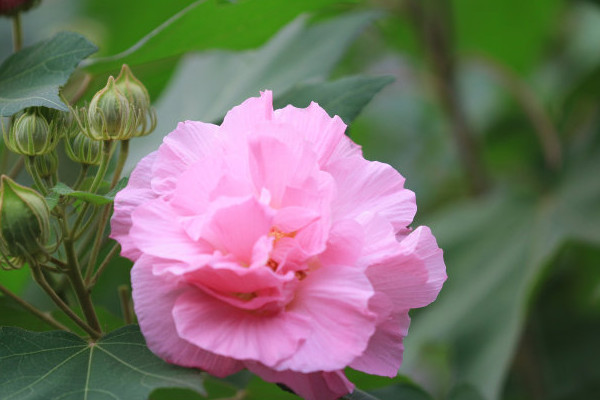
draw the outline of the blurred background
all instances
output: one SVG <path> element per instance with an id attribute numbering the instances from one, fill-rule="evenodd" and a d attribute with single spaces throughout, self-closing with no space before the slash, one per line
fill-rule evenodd
<path id="1" fill-rule="evenodd" d="M 163 136 L 184 119 L 218 122 L 229 108 L 267 88 L 274 90 L 276 106 L 284 106 L 287 98 L 307 97 L 359 76 L 393 76 L 394 82 L 379 80 L 373 93 L 385 86 L 359 114 L 347 116 L 348 134 L 363 147 L 366 158 L 391 164 L 407 178 L 406 186 L 415 192 L 419 209 L 415 225 L 430 225 L 444 251 L 449 278 L 437 301 L 426 309 L 414 311 L 401 376 L 393 380 L 354 375 L 357 385 L 384 399 L 600 399 L 600 0 L 371 0 L 367 1 L 287 0 L 193 1 L 43 0 L 40 6 L 22 17 L 26 46 L 64 30 L 80 31 L 100 49 L 67 86 L 67 90 L 87 89 L 84 100 L 105 84 L 108 74 L 116 74 L 124 61 L 149 88 L 160 121 L 155 133 L 134 143 L 129 167 L 158 146 Z M 110 314 L 120 315 L 114 287 L 127 279 L 127 260 L 118 261 L 125 266 L 112 269 L 94 295 Z M 0 18 L 0 60 L 12 53 L 10 21 Z M 24 293 L 31 292 L 26 274 L 11 274 L 7 286 Z M 264 399 L 293 398 L 276 388 L 254 383 Z M 198 399 L 196 394 L 164 391 L 152 398 Z M 218 382 L 210 396 L 222 397 Z M 334 103 L 328 111 L 340 110 Z"/>

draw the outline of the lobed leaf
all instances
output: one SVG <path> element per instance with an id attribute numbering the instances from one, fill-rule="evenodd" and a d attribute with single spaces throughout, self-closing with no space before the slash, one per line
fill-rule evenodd
<path id="1" fill-rule="evenodd" d="M 0 66 L 0 116 L 9 116 L 27 107 L 36 106 L 43 106 L 66 111 L 68 107 L 59 99 L 59 87 L 64 85 L 74 70 L 81 61 L 97 50 L 96 46 L 79 34 L 71 32 L 60 32 L 50 39 L 46 40 L 25 48 L 7 58 Z"/>
<path id="2" fill-rule="evenodd" d="M 189 388 L 204 394 L 202 373 L 197 370 L 180 368 L 164 362 L 149 351 L 137 326 L 127 326 L 108 334 L 96 343 L 90 343 L 73 334 L 59 331 L 36 333 L 17 328 L 0 327 L 0 398 L 7 400 L 41 399 L 48 400 L 98 400 L 110 398 L 114 400 L 146 400 L 153 389 L 164 387 L 174 387 Z"/>

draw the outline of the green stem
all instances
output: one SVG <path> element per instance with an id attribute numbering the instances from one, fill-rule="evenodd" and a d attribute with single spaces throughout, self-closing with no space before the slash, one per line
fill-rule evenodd
<path id="1" fill-rule="evenodd" d="M 81 167 L 79 175 L 73 186 L 73 190 L 78 190 L 80 185 L 81 185 L 85 178 L 86 177 L 89 166 L 88 164 L 82 164 Z"/>
<path id="2" fill-rule="evenodd" d="M 111 189 L 115 187 L 118 182 L 124 167 L 126 161 L 128 156 L 129 148 L 129 140 L 122 140 L 121 143 L 120 153 L 119 156 L 111 184 Z"/>
<path id="3" fill-rule="evenodd" d="M 22 307 L 26 310 L 39 318 L 48 324 L 60 330 L 71 331 L 66 326 L 57 321 L 48 313 L 44 312 L 40 310 L 17 295 L 4 286 L 0 285 L 0 292 L 9 297 L 19 304 Z"/>
<path id="4" fill-rule="evenodd" d="M 12 28 L 13 40 L 13 48 L 14 52 L 20 51 L 22 47 L 23 38 L 22 31 L 21 14 L 17 13 L 12 19 L 13 25 L 12 23 L 13 30 Z"/>
<path id="5" fill-rule="evenodd" d="M 118 287 L 119 296 L 120 298 L 123 315 L 124 320 L 126 324 L 133 324 L 133 313 L 131 309 L 131 303 L 129 290 L 126 285 L 122 285 Z"/>
<path id="6" fill-rule="evenodd" d="M 103 209 L 97 229 L 96 229 L 94 242 L 92 248 L 88 262 L 85 279 L 86 283 L 90 281 L 92 274 L 95 269 L 95 266 L 104 236 L 104 232 L 110 215 L 111 205 L 106 205 Z"/>
<path id="7" fill-rule="evenodd" d="M 48 192 L 46 186 L 37 172 L 35 168 L 34 161 L 34 156 L 25 156 L 25 166 L 28 172 L 34 181 L 40 192 L 45 196 Z"/>
<path id="8" fill-rule="evenodd" d="M 88 282 L 88 288 L 90 289 L 95 286 L 100 276 L 108 265 L 110 261 L 117 253 L 119 249 L 118 243 L 115 243 L 98 268 L 95 274 L 91 278 Z"/>
<path id="9" fill-rule="evenodd" d="M 100 185 L 105 175 L 109 165 L 112 145 L 113 141 L 102 141 L 102 155 L 101 162 L 98 168 L 98 170 L 90 187 L 88 191 L 91 193 L 95 193 Z"/>
<path id="10" fill-rule="evenodd" d="M 96 339 L 100 337 L 102 330 L 92 302 L 89 290 L 87 289 L 83 280 L 75 252 L 73 243 L 70 238 L 64 238 L 64 246 L 66 251 L 69 267 L 67 271 L 67 275 L 74 289 L 80 305 L 88 323 L 94 331 L 101 333 L 92 339 Z"/>
<path id="11" fill-rule="evenodd" d="M 48 295 L 55 304 L 70 318 L 80 327 L 89 334 L 92 338 L 96 339 L 100 337 L 101 333 L 91 327 L 82 320 L 69 307 L 56 293 L 48 283 L 43 275 L 39 266 L 33 264 L 30 265 L 34 280 Z"/>

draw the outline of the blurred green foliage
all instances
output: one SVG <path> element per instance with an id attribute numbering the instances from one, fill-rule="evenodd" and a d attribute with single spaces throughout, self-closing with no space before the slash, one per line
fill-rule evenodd
<path id="1" fill-rule="evenodd" d="M 596 1 L 441 0 L 287 1 L 262 0 L 208 1 L 190 7 L 191 1 L 154 2 L 103 0 L 48 0 L 23 18 L 29 44 L 67 27 L 83 34 L 100 47 L 99 57 L 84 69 L 92 78 L 87 92 L 92 92 L 126 60 L 148 86 L 159 113 L 159 130 L 132 149 L 135 160 L 154 149 L 176 122 L 185 119 L 219 120 L 227 109 L 263 89 L 274 89 L 277 102 L 303 102 L 310 91 L 332 90 L 349 75 L 394 76 L 395 82 L 380 92 L 351 125 L 348 132 L 370 158 L 393 164 L 407 179 L 407 186 L 416 192 L 419 208 L 417 223 L 430 225 L 444 251 L 449 278 L 438 300 L 426 309 L 414 312 L 401 376 L 394 380 L 349 373 L 356 386 L 381 399 L 447 399 L 451 400 L 592 399 L 600 392 L 600 210 L 600 4 Z M 209 398 L 232 398 L 243 392 L 247 399 L 295 397 L 256 377 L 238 376 L 229 380 L 206 380 Z M 115 289 L 127 279 L 128 261 L 119 258 L 98 284 L 94 297 L 107 313 L 121 315 Z M 0 324 L 17 324 L 41 331 L 44 327 L 17 311 L 16 305 L 0 297 Z M 2 274 L 2 283 L 42 305 L 32 289 L 25 289 L 27 272 Z M 151 398 L 191 400 L 201 398 L 186 390 L 159 389 Z M 191 9 L 131 52 L 126 51 L 186 6 Z M 485 190 L 474 190 L 472 179 L 478 173 L 485 179 Z M 0 58 L 5 59 L 11 48 L 0 42 Z M 9 33 L 8 20 L 0 20 L 0 34 Z M 466 135 L 474 147 L 466 149 L 460 135 Z M 84 82 L 81 76 L 69 83 L 76 88 Z M 474 153 L 475 163 L 464 162 L 467 154 Z"/>

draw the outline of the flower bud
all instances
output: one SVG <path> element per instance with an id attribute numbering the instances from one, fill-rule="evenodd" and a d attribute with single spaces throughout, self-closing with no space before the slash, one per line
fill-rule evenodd
<path id="1" fill-rule="evenodd" d="M 58 159 L 57 155 L 55 151 L 49 153 L 41 155 L 35 157 L 33 163 L 33 167 L 36 171 L 38 175 L 42 178 L 46 179 L 52 177 L 56 172 L 58 168 Z"/>
<path id="2" fill-rule="evenodd" d="M 0 244 L 6 257 L 13 257 L 22 263 L 28 260 L 42 258 L 46 252 L 44 246 L 50 237 L 50 211 L 43 197 L 33 189 L 19 185 L 3 174 L 0 185 Z"/>
<path id="3" fill-rule="evenodd" d="M 149 93 L 143 84 L 135 77 L 127 64 L 123 64 L 122 68 L 119 75 L 115 81 L 117 87 L 127 98 L 132 108 L 132 112 L 136 114 L 138 121 L 138 125 L 134 134 L 135 137 L 145 136 L 154 130 L 156 123 L 156 115 L 155 111 L 151 106 Z"/>
<path id="4" fill-rule="evenodd" d="M 33 156 L 49 153 L 54 150 L 60 138 L 57 126 L 54 121 L 49 123 L 41 108 L 34 107 L 28 109 L 13 119 L 12 125 L 8 131 L 4 131 L 4 139 L 7 147 L 12 151 L 20 155 Z"/>
<path id="5" fill-rule="evenodd" d="M 79 131 L 74 137 L 65 140 L 65 149 L 67 154 L 70 159 L 78 163 L 90 165 L 99 165 L 102 157 L 101 150 L 101 142 L 90 138 Z"/>
<path id="6" fill-rule="evenodd" d="M 91 139 L 98 140 L 126 140 L 132 137 L 137 124 L 135 113 L 132 112 L 128 99 L 116 86 L 114 78 L 111 75 L 106 86 L 94 95 L 88 107 L 87 120 L 88 128 L 85 132 Z"/>
<path id="7" fill-rule="evenodd" d="M 20 12 L 25 11 L 39 4 L 40 0 L 0 0 L 0 15 L 4 15 L 9 16 L 15 15 Z"/>

